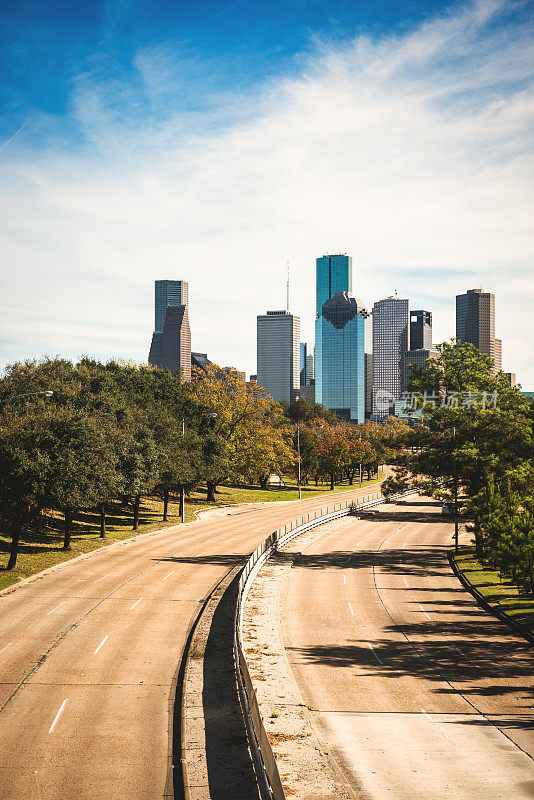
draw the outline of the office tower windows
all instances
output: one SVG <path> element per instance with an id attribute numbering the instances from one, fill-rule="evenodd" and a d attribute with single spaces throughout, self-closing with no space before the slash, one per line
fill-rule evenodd
<path id="1" fill-rule="evenodd" d="M 325 255 L 316 259 L 316 318 L 321 315 L 323 305 L 327 300 L 332 299 L 337 292 L 352 292 L 352 257 L 345 254 L 340 254 L 336 255 Z"/>
<path id="2" fill-rule="evenodd" d="M 188 317 L 187 306 L 169 306 L 166 310 L 165 320 L 162 332 L 154 331 L 149 356 L 149 363 L 161 369 L 166 369 L 176 375 L 180 375 L 183 382 L 191 380 L 191 337 Z"/>
<path id="3" fill-rule="evenodd" d="M 403 360 L 403 366 L 402 370 L 403 374 L 403 391 L 408 391 L 412 375 L 410 365 L 417 367 L 422 367 L 431 358 L 438 358 L 439 354 L 438 350 L 421 348 L 419 349 L 413 349 L 404 353 Z"/>
<path id="4" fill-rule="evenodd" d="M 314 377 L 314 359 L 313 352 L 308 344 L 301 342 L 300 345 L 300 386 L 303 387 L 312 385 Z"/>
<path id="5" fill-rule="evenodd" d="M 326 300 L 322 307 L 322 314 L 316 321 L 315 401 L 335 411 L 340 417 L 360 423 L 365 421 L 364 319 L 367 313 L 362 303 L 345 292 L 336 292 L 332 298 Z"/>
<path id="6" fill-rule="evenodd" d="M 387 417 L 395 400 L 400 399 L 403 389 L 403 361 L 404 353 L 409 349 L 409 300 L 395 297 L 390 297 L 373 304 L 373 396 L 372 407 L 373 415 L 379 418 Z"/>
<path id="7" fill-rule="evenodd" d="M 365 412 L 366 418 L 370 417 L 372 410 L 372 400 L 373 378 L 373 357 L 371 353 L 365 353 L 364 361 L 365 367 Z"/>
<path id="8" fill-rule="evenodd" d="M 420 310 L 410 312 L 410 335 L 409 340 L 410 350 L 424 349 L 428 350 L 432 350 L 432 316 L 431 312 Z"/>
<path id="9" fill-rule="evenodd" d="M 155 326 L 154 330 L 157 332 L 162 332 L 164 327 L 166 311 L 167 307 L 172 306 L 188 305 L 188 282 L 181 280 L 155 280 Z"/>
<path id="10" fill-rule="evenodd" d="M 494 365 L 494 372 L 500 371 L 502 367 L 502 341 L 495 338 L 495 298 L 494 294 L 477 289 L 471 289 L 464 294 L 456 296 L 456 337 L 459 341 L 473 344 L 482 353 L 491 357 Z"/>
<path id="11" fill-rule="evenodd" d="M 267 311 L 266 315 L 257 315 L 257 381 L 275 401 L 291 402 L 292 392 L 300 388 L 300 318 L 285 310 L 281 311 Z"/>

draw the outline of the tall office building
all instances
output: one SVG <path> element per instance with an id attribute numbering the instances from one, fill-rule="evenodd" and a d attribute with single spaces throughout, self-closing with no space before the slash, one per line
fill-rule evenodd
<path id="1" fill-rule="evenodd" d="M 286 310 L 280 311 L 269 311 L 264 315 L 257 315 L 257 383 L 264 388 L 269 395 L 278 402 L 284 401 L 291 402 L 292 396 L 300 386 L 300 319 Z"/>
<path id="2" fill-rule="evenodd" d="M 345 292 L 352 293 L 352 257 L 345 254 L 340 254 L 336 255 L 325 255 L 316 259 L 316 317 L 318 318 L 321 314 L 323 305 L 327 300 L 332 299 L 337 292 Z"/>
<path id="3" fill-rule="evenodd" d="M 188 282 L 181 280 L 155 280 L 155 332 L 162 332 L 164 327 L 166 311 L 169 306 L 177 306 L 188 305 Z"/>
<path id="4" fill-rule="evenodd" d="M 153 335 L 148 362 L 157 368 L 166 369 L 176 375 L 180 375 L 183 382 L 191 380 L 191 337 L 187 309 L 186 305 L 167 307 L 162 331 L 155 331 Z"/>
<path id="5" fill-rule="evenodd" d="M 316 323 L 315 400 L 336 412 L 340 417 L 360 423 L 365 422 L 365 369 L 364 334 L 366 311 L 362 303 L 345 292 L 337 291 L 332 298 L 326 300 L 322 307 L 322 312 Z"/>
<path id="6" fill-rule="evenodd" d="M 410 350 L 419 350 L 421 349 L 432 350 L 432 316 L 431 312 L 420 310 L 410 312 L 410 333 L 409 340 Z"/>
<path id="7" fill-rule="evenodd" d="M 313 351 L 307 343 L 301 342 L 300 345 L 300 386 L 303 387 L 312 385 L 314 378 L 314 360 Z"/>
<path id="8" fill-rule="evenodd" d="M 439 351 L 432 349 L 421 348 L 419 349 L 412 349 L 404 353 L 402 364 L 402 385 L 403 391 L 408 391 L 412 375 L 410 365 L 417 367 L 423 367 L 429 359 L 435 359 L 439 357 Z"/>
<path id="9" fill-rule="evenodd" d="M 370 417 L 372 413 L 372 400 L 373 378 L 373 358 L 372 354 L 366 352 L 364 356 L 365 372 L 365 413 L 366 419 Z"/>
<path id="10" fill-rule="evenodd" d="M 494 294 L 477 289 L 471 289 L 464 294 L 456 296 L 456 337 L 459 341 L 470 343 L 479 349 L 481 353 L 490 356 L 494 364 L 494 372 L 500 371 L 502 367 L 502 341 L 495 338 L 495 298 Z"/>
<path id="11" fill-rule="evenodd" d="M 372 408 L 373 416 L 380 418 L 387 417 L 394 401 L 400 399 L 403 389 L 403 361 L 405 352 L 409 349 L 409 300 L 395 297 L 391 297 L 375 302 L 373 309 L 373 393 Z"/>

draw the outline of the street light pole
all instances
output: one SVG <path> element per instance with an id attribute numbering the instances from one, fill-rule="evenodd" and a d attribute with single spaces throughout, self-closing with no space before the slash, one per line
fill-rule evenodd
<path id="1" fill-rule="evenodd" d="M 359 472 L 359 488 L 361 488 L 362 484 L 362 471 L 361 450 L 361 431 L 359 433 L 360 447 L 360 451 Z"/>
<path id="2" fill-rule="evenodd" d="M 459 533 L 458 510 L 458 478 L 457 473 L 456 450 L 456 435 L 455 426 L 453 426 L 453 432 L 454 454 L 453 460 L 454 474 L 453 482 L 454 490 L 454 504 L 455 526 L 454 536 L 455 546 L 455 552 L 458 553 L 459 547 Z"/>
<path id="3" fill-rule="evenodd" d="M 17 398 L 35 396 L 45 396 L 50 397 L 55 393 L 51 390 L 44 390 L 46 391 L 41 391 L 14 395 L 2 401 L 3 404 Z"/>
<path id="4" fill-rule="evenodd" d="M 182 524 L 185 524 L 185 490 L 183 482 L 181 488 L 181 510 Z M 185 418 L 182 418 L 182 438 L 185 439 Z"/>
<path id="5" fill-rule="evenodd" d="M 301 466 L 300 443 L 300 426 L 298 416 L 297 417 L 297 437 L 298 459 L 298 488 L 299 500 L 303 499 L 302 498 L 301 493 Z M 297 395 L 295 398 L 295 402 L 299 401 L 300 397 Z"/>

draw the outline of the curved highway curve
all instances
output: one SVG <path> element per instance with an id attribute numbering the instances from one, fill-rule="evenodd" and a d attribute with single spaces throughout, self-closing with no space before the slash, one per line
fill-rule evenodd
<path id="1" fill-rule="evenodd" d="M 89 558 L 75 559 L 0 597 L 0 797 L 4 800 L 116 800 L 137 800 L 172 796 L 172 733 L 175 677 L 182 655 L 189 627 L 204 599 L 218 581 L 276 527 L 304 513 L 366 492 L 357 490 L 309 500 L 222 509 L 197 522 L 141 536 L 96 552 Z"/>
<path id="2" fill-rule="evenodd" d="M 451 572 L 446 555 L 451 543 L 452 525 L 441 518 L 439 503 L 412 497 L 406 501 L 381 507 L 377 514 L 364 519 L 344 518 L 322 528 L 320 536 L 298 553 L 282 587 L 281 609 L 283 641 L 295 682 L 321 738 L 356 797 L 371 800 L 427 800 L 438 796 L 442 800 L 502 798 L 517 800 L 534 797 L 534 650 L 502 623 L 480 608 Z"/>

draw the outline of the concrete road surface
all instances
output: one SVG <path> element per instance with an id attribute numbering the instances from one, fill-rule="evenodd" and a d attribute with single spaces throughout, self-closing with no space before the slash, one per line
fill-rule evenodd
<path id="1" fill-rule="evenodd" d="M 314 544 L 303 552 L 289 574 L 283 639 L 298 687 L 326 744 L 345 775 L 356 797 L 377 800 L 485 800 L 534 798 L 534 650 L 525 640 L 510 633 L 506 626 L 479 608 L 451 572 L 446 556 L 454 526 L 440 517 L 440 504 L 418 498 L 382 507 L 375 519 L 344 518 L 325 527 Z"/>
<path id="2" fill-rule="evenodd" d="M 203 521 L 171 528 L 101 550 L 89 558 L 75 560 L 0 598 L 0 800 L 142 800 L 173 796 L 171 744 L 175 682 L 189 625 L 203 600 L 217 581 L 279 525 L 338 499 L 350 499 L 349 492 L 334 496 L 215 512 Z"/>

